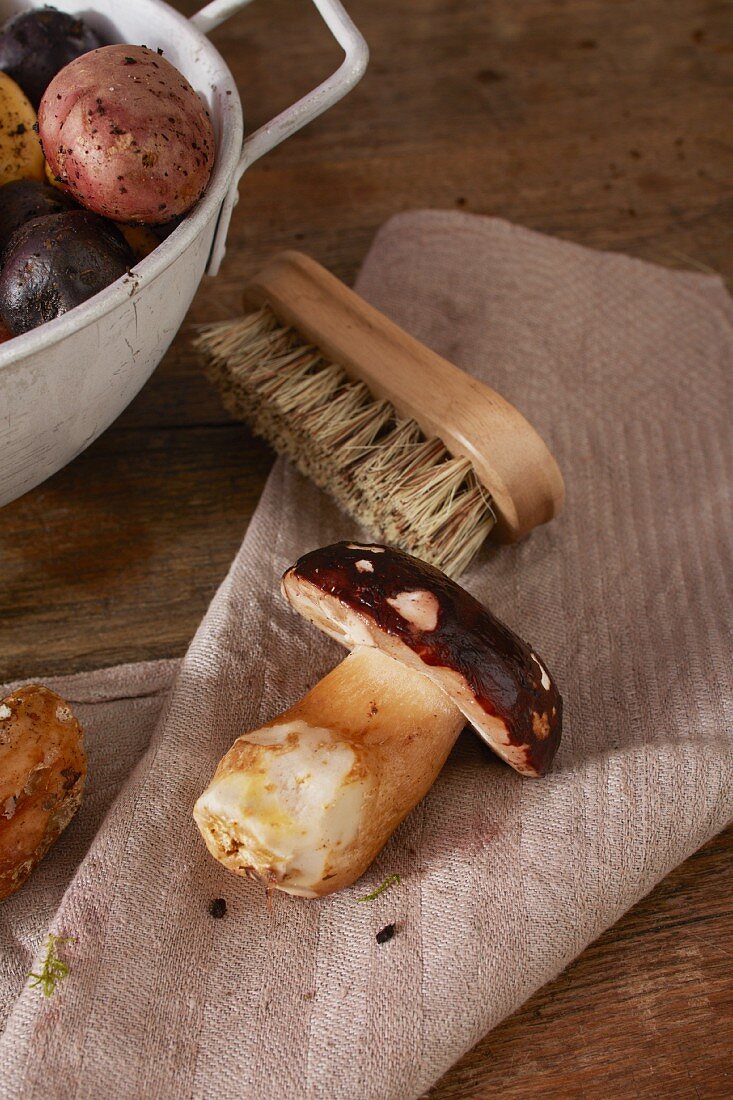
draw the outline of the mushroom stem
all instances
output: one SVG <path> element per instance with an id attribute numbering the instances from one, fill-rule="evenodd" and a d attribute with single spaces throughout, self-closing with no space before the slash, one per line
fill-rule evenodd
<path id="1" fill-rule="evenodd" d="M 210 851 L 229 871 L 258 878 L 268 886 L 307 898 L 327 894 L 351 884 L 364 872 L 401 821 L 430 789 L 466 720 L 445 693 L 421 673 L 408 668 L 374 647 L 359 646 L 295 705 L 262 728 L 240 736 L 220 763 L 211 783 L 196 803 L 193 815 Z"/>

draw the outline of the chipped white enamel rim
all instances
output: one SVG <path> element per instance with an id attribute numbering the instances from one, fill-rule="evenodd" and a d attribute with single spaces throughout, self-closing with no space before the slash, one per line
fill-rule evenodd
<path id="1" fill-rule="evenodd" d="M 55 8 L 82 16 L 108 40 L 139 43 L 162 49 L 167 59 L 182 71 L 208 104 L 217 137 L 217 156 L 209 186 L 199 203 L 170 236 L 123 278 L 63 316 L 0 345 L 0 507 L 40 483 L 84 450 L 128 405 L 160 361 L 183 320 L 204 273 L 216 274 L 225 252 L 225 240 L 242 175 L 251 164 L 342 98 L 362 77 L 368 61 L 367 45 L 338 0 L 311 0 L 346 56 L 334 74 L 269 122 L 243 140 L 242 107 L 232 74 L 205 34 L 252 0 L 214 0 L 189 21 L 162 0 L 91 0 L 54 0 Z M 0 0 L 0 20 L 16 12 L 44 6 L 45 0 Z M 273 44 L 276 48 L 277 29 L 273 26 Z"/>

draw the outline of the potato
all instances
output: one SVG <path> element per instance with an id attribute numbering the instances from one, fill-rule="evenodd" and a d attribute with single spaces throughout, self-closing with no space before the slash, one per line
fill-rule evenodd
<path id="1" fill-rule="evenodd" d="M 133 254 L 136 261 L 142 260 L 154 250 L 160 242 L 157 236 L 148 228 L 144 226 L 128 225 L 118 222 L 117 227 L 125 239 Z"/>
<path id="2" fill-rule="evenodd" d="M 180 216 L 163 225 L 144 225 L 119 222 L 115 223 L 127 242 L 133 253 L 136 261 L 142 260 L 154 250 L 158 244 L 174 231 L 182 219 Z M 45 165 L 47 182 L 56 191 L 70 197 L 69 189 L 54 175 L 47 161 Z M 69 198 L 70 203 L 74 201 Z"/>
<path id="3" fill-rule="evenodd" d="M 83 206 L 116 222 L 151 224 L 165 223 L 191 209 L 208 184 L 214 158 L 214 133 L 207 110 L 185 77 L 160 55 L 145 47 L 114 45 L 93 51 L 73 61 L 57 75 L 43 96 L 39 110 L 40 137 L 49 167 Z"/>
<path id="4" fill-rule="evenodd" d="M 18 179 L 31 179 L 42 180 L 44 176 L 44 161 L 40 142 L 34 130 L 36 122 L 36 113 L 20 87 L 4 72 L 0 72 L 0 186 L 10 181 Z"/>
<path id="5" fill-rule="evenodd" d="M 102 46 L 103 41 L 83 20 L 49 7 L 21 12 L 6 22 L 0 32 L 0 68 L 19 84 L 31 102 L 37 107 L 45 90 L 57 72 L 78 56 Z"/>
<path id="6" fill-rule="evenodd" d="M 60 180 L 56 177 L 47 161 L 45 163 L 45 174 L 47 183 L 54 188 L 68 194 L 67 189 Z"/>
<path id="7" fill-rule="evenodd" d="M 69 706 L 59 695 L 42 686 L 34 685 L 19 690 L 0 701 L 0 899 L 8 897 L 19 889 L 70 821 L 80 804 L 87 770 L 82 731 Z"/>
<path id="8" fill-rule="evenodd" d="M 5 251 L 0 279 L 0 318 L 13 334 L 25 332 L 70 310 L 125 274 L 135 259 L 126 242 L 114 225 L 85 210 L 71 210 L 64 213 L 32 219 L 12 234 Z"/>
<path id="9" fill-rule="evenodd" d="M 1 186 L 0 191 L 0 257 L 14 231 L 33 218 L 61 213 L 73 207 L 73 202 L 58 190 L 36 180 L 16 180 Z"/>

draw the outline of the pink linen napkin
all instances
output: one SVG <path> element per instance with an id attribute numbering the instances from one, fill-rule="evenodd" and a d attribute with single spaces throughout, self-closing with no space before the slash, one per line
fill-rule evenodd
<path id="1" fill-rule="evenodd" d="M 182 662 L 157 662 L 50 681 L 71 700 L 88 731 L 90 770 L 87 798 L 76 820 L 21 893 L 1 905 L 0 1098 L 69 1097 L 366 1098 L 415 1098 L 471 1047 L 733 816 L 732 688 L 733 306 L 718 278 L 672 272 L 619 255 L 598 253 L 489 219 L 454 213 L 424 212 L 397 216 L 379 233 L 357 283 L 362 295 L 436 350 L 495 386 L 535 423 L 559 459 L 569 489 L 565 515 L 514 548 L 487 549 L 463 581 L 544 655 L 565 696 L 566 733 L 552 775 L 541 781 L 523 780 L 488 753 L 469 730 L 463 733 L 437 783 L 358 885 L 321 902 L 276 896 L 270 912 L 257 885 L 228 876 L 207 854 L 191 820 L 191 806 L 233 738 L 289 705 L 342 656 L 338 648 L 288 610 L 278 593 L 279 574 L 303 551 L 359 532 L 325 497 L 279 460 L 240 550 Z M 47 928 L 76 937 L 67 950 L 71 973 L 49 1001 L 23 984 Z M 393 872 L 402 880 L 369 904 L 357 900 Z M 399 933 L 380 945 L 375 932 L 394 921 Z M 214 920 L 208 904 L 222 896 L 227 916 Z"/>

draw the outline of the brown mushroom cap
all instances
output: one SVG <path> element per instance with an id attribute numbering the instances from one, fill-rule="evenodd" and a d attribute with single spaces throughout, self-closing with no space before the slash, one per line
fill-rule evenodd
<path id="1" fill-rule="evenodd" d="M 306 554 L 283 575 L 283 594 L 299 613 L 350 649 L 360 645 L 376 646 L 409 667 L 419 670 L 441 687 L 488 745 L 522 775 L 537 777 L 546 774 L 561 740 L 562 699 L 542 660 L 515 634 L 466 591 L 431 565 L 390 547 L 341 542 Z"/>

